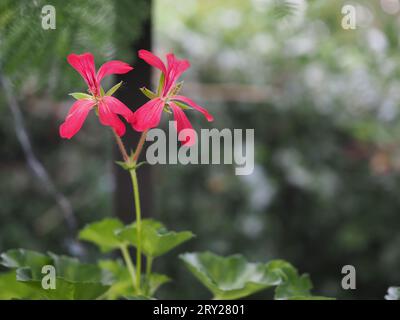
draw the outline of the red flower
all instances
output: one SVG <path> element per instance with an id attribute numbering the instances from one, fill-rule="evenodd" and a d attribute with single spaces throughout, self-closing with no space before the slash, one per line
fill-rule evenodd
<path id="1" fill-rule="evenodd" d="M 178 90 L 175 84 L 177 80 L 184 71 L 189 68 L 190 64 L 187 60 L 179 60 L 171 53 L 167 54 L 167 66 L 157 56 L 146 50 L 139 50 L 139 57 L 152 66 L 160 70 L 164 79 L 158 95 L 152 94 L 154 97 L 135 112 L 131 122 L 134 129 L 138 131 L 144 131 L 157 126 L 159 124 L 163 110 L 168 112 L 172 111 L 174 118 L 177 123 L 177 134 L 184 129 L 193 129 L 191 124 L 182 109 L 192 108 L 202 113 L 208 121 L 213 121 L 213 117 L 203 108 L 187 97 L 175 94 Z M 195 141 L 193 134 L 182 143 L 185 145 L 193 145 Z"/>
<path id="2" fill-rule="evenodd" d="M 118 116 L 119 115 L 123 116 L 128 121 L 133 116 L 133 112 L 123 103 L 110 95 L 116 90 L 111 89 L 112 93 L 106 95 L 102 91 L 100 83 L 104 77 L 114 74 L 124 74 L 134 69 L 126 63 L 115 60 L 104 63 L 100 68 L 96 75 L 94 60 L 92 53 L 85 53 L 80 55 L 74 54 L 68 55 L 67 59 L 69 63 L 74 69 L 78 71 L 88 85 L 88 91 L 90 95 L 82 93 L 71 94 L 78 99 L 73 105 L 69 111 L 64 123 L 60 127 L 60 137 L 69 139 L 75 135 L 81 128 L 90 110 L 97 106 L 100 122 L 104 125 L 112 127 L 120 137 L 125 133 L 125 126 Z"/>

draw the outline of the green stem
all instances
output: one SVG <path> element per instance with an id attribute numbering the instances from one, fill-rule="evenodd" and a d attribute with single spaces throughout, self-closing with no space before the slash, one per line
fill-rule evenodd
<path id="1" fill-rule="evenodd" d="M 141 254 L 142 250 L 141 245 L 141 211 L 139 189 L 136 171 L 135 167 L 129 170 L 132 182 L 136 216 L 137 238 L 136 263 L 136 277 L 133 278 L 134 285 L 139 295 L 141 292 Z M 142 150 L 146 139 L 147 131 L 144 131 L 141 136 L 132 159 L 128 155 L 125 147 L 120 137 L 119 137 L 114 130 L 114 136 L 123 158 L 126 164 L 132 164 L 135 166 Z M 125 247 L 123 251 L 124 256 L 131 276 L 135 275 L 135 270 L 126 247 Z"/>
<path id="2" fill-rule="evenodd" d="M 136 263 L 136 281 L 137 287 L 140 294 L 141 284 L 141 212 L 140 199 L 138 183 L 137 177 L 135 169 L 131 169 L 129 172 L 131 177 L 133 188 L 134 199 L 136 215 L 137 238 Z"/>
<path id="3" fill-rule="evenodd" d="M 153 258 L 150 256 L 146 256 L 146 272 L 147 286 L 146 288 L 147 294 L 150 294 L 150 279 L 152 266 Z"/>
<path id="4" fill-rule="evenodd" d="M 120 247 L 125 263 L 127 267 L 132 280 L 133 288 L 134 288 L 138 289 L 136 280 L 135 279 L 135 268 L 132 261 L 129 253 L 128 248 L 126 245 L 124 245 Z"/>

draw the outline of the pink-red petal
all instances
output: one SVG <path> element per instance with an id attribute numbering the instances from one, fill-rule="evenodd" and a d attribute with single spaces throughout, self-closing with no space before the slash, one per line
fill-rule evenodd
<path id="1" fill-rule="evenodd" d="M 127 73 L 133 69 L 130 65 L 124 62 L 116 60 L 112 60 L 103 64 L 99 69 L 97 73 L 97 80 L 100 84 L 100 82 L 104 77 L 114 74 L 123 74 Z"/>
<path id="2" fill-rule="evenodd" d="M 78 100 L 74 103 L 70 109 L 64 122 L 60 125 L 59 132 L 61 137 L 69 139 L 73 137 L 81 128 L 91 108 L 97 103 L 93 100 L 86 99 L 84 100 Z"/>
<path id="3" fill-rule="evenodd" d="M 196 134 L 190 122 L 181 108 L 171 101 L 169 104 L 173 112 L 175 121 L 176 121 L 176 127 L 179 138 L 179 133 L 183 130 L 187 129 L 185 139 L 186 140 L 182 141 L 182 145 L 189 146 L 193 146 L 196 142 Z"/>
<path id="4" fill-rule="evenodd" d="M 167 72 L 164 86 L 163 91 L 163 95 L 165 96 L 167 95 L 183 72 L 187 70 L 190 66 L 190 65 L 189 61 L 185 60 L 180 60 L 176 58 L 174 54 L 170 53 L 168 54 L 167 55 L 167 61 L 168 63 L 167 68 Z"/>
<path id="5" fill-rule="evenodd" d="M 164 101 L 158 98 L 156 98 L 149 101 L 134 112 L 131 123 L 135 130 L 141 132 L 149 129 L 158 126 L 159 122 L 160 122 L 163 109 L 164 105 L 165 105 Z"/>
<path id="6" fill-rule="evenodd" d="M 178 95 L 171 97 L 171 99 L 179 101 L 184 103 L 188 105 L 194 109 L 202 113 L 206 118 L 209 122 L 213 121 L 214 119 L 212 115 L 205 109 L 198 105 L 192 100 L 184 96 Z"/>
<path id="7" fill-rule="evenodd" d="M 150 65 L 160 70 L 165 74 L 166 74 L 166 67 L 165 65 L 160 58 L 159 58 L 152 53 L 146 50 L 143 49 L 138 51 L 138 56 Z"/>
<path id="8" fill-rule="evenodd" d="M 72 54 L 68 55 L 67 60 L 72 67 L 81 75 L 87 84 L 91 92 L 95 95 L 97 95 L 99 90 L 99 84 L 96 77 L 94 59 L 93 55 L 90 53 L 85 53 L 80 55 Z"/>
<path id="9" fill-rule="evenodd" d="M 117 135 L 122 136 L 125 134 L 126 129 L 124 124 L 119 118 L 111 109 L 109 105 L 104 101 L 100 101 L 98 107 L 99 115 L 99 119 L 101 123 L 101 124 L 112 127 L 117 134 Z"/>
<path id="10" fill-rule="evenodd" d="M 129 122 L 131 121 L 133 114 L 133 113 L 126 105 L 116 98 L 111 96 L 107 96 L 103 97 L 103 99 L 106 104 L 107 104 L 111 112 L 118 114 L 122 116 Z"/>

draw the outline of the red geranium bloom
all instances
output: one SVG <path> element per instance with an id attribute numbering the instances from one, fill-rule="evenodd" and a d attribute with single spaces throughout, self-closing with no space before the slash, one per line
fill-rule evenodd
<path id="1" fill-rule="evenodd" d="M 100 84 L 101 80 L 105 77 L 114 74 L 124 74 L 134 69 L 126 63 L 115 60 L 104 63 L 96 73 L 93 54 L 89 53 L 85 53 L 80 55 L 74 54 L 68 55 L 67 59 L 69 63 L 74 69 L 78 71 L 88 85 L 88 91 L 90 95 L 82 93 L 71 94 L 78 99 L 72 106 L 68 113 L 64 123 L 60 127 L 60 137 L 69 139 L 77 133 L 81 128 L 89 112 L 92 108 L 97 107 L 100 122 L 104 125 L 112 127 L 120 137 L 125 133 L 125 126 L 118 116 L 119 115 L 123 116 L 128 121 L 132 117 L 133 113 L 127 106 L 117 99 L 108 94 L 104 94 Z"/>
<path id="2" fill-rule="evenodd" d="M 138 131 L 144 131 L 157 126 L 159 124 L 163 110 L 170 112 L 171 109 L 177 125 L 177 134 L 184 129 L 193 129 L 191 124 L 182 109 L 192 108 L 202 113 L 208 121 L 213 121 L 213 117 L 203 108 L 190 99 L 184 96 L 176 94 L 177 90 L 175 83 L 182 73 L 189 68 L 190 64 L 187 60 L 179 60 L 171 53 L 167 54 L 167 66 L 157 56 L 146 50 L 139 50 L 139 57 L 152 66 L 160 70 L 163 77 L 162 86 L 159 90 L 159 94 L 154 96 L 152 99 L 142 106 L 135 112 L 131 122 L 134 129 Z M 192 145 L 196 142 L 193 137 L 187 137 L 183 144 L 188 145 Z"/>

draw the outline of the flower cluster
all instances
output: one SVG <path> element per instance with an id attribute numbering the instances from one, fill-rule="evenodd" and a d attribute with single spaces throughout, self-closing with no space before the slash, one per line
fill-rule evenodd
<path id="1" fill-rule="evenodd" d="M 104 63 L 96 73 L 94 58 L 91 53 L 78 54 L 70 54 L 67 59 L 69 63 L 83 78 L 88 86 L 88 93 L 74 93 L 70 94 L 78 100 L 73 104 L 60 128 L 60 136 L 70 139 L 80 130 L 91 109 L 95 109 L 101 124 L 111 127 L 118 136 L 124 136 L 126 128 L 119 116 L 123 117 L 136 131 L 142 132 L 158 126 L 163 112 L 172 113 L 176 122 L 178 135 L 183 129 L 192 129 L 192 125 L 184 113 L 183 109 L 194 109 L 202 113 L 209 122 L 214 118 L 203 108 L 187 97 L 178 94 L 183 83 L 176 83 L 182 73 L 188 69 L 190 65 L 187 60 L 178 60 L 173 53 L 167 54 L 167 65 L 162 60 L 147 50 L 139 50 L 139 57 L 152 66 L 161 70 L 160 83 L 156 94 L 146 88 L 141 88 L 142 92 L 151 99 L 133 113 L 124 103 L 111 95 L 122 85 L 118 84 L 105 93 L 100 83 L 104 77 L 114 74 L 124 74 L 130 72 L 133 68 L 125 62 L 115 60 Z M 195 142 L 194 135 L 187 134 L 182 144 L 190 146 Z"/>

